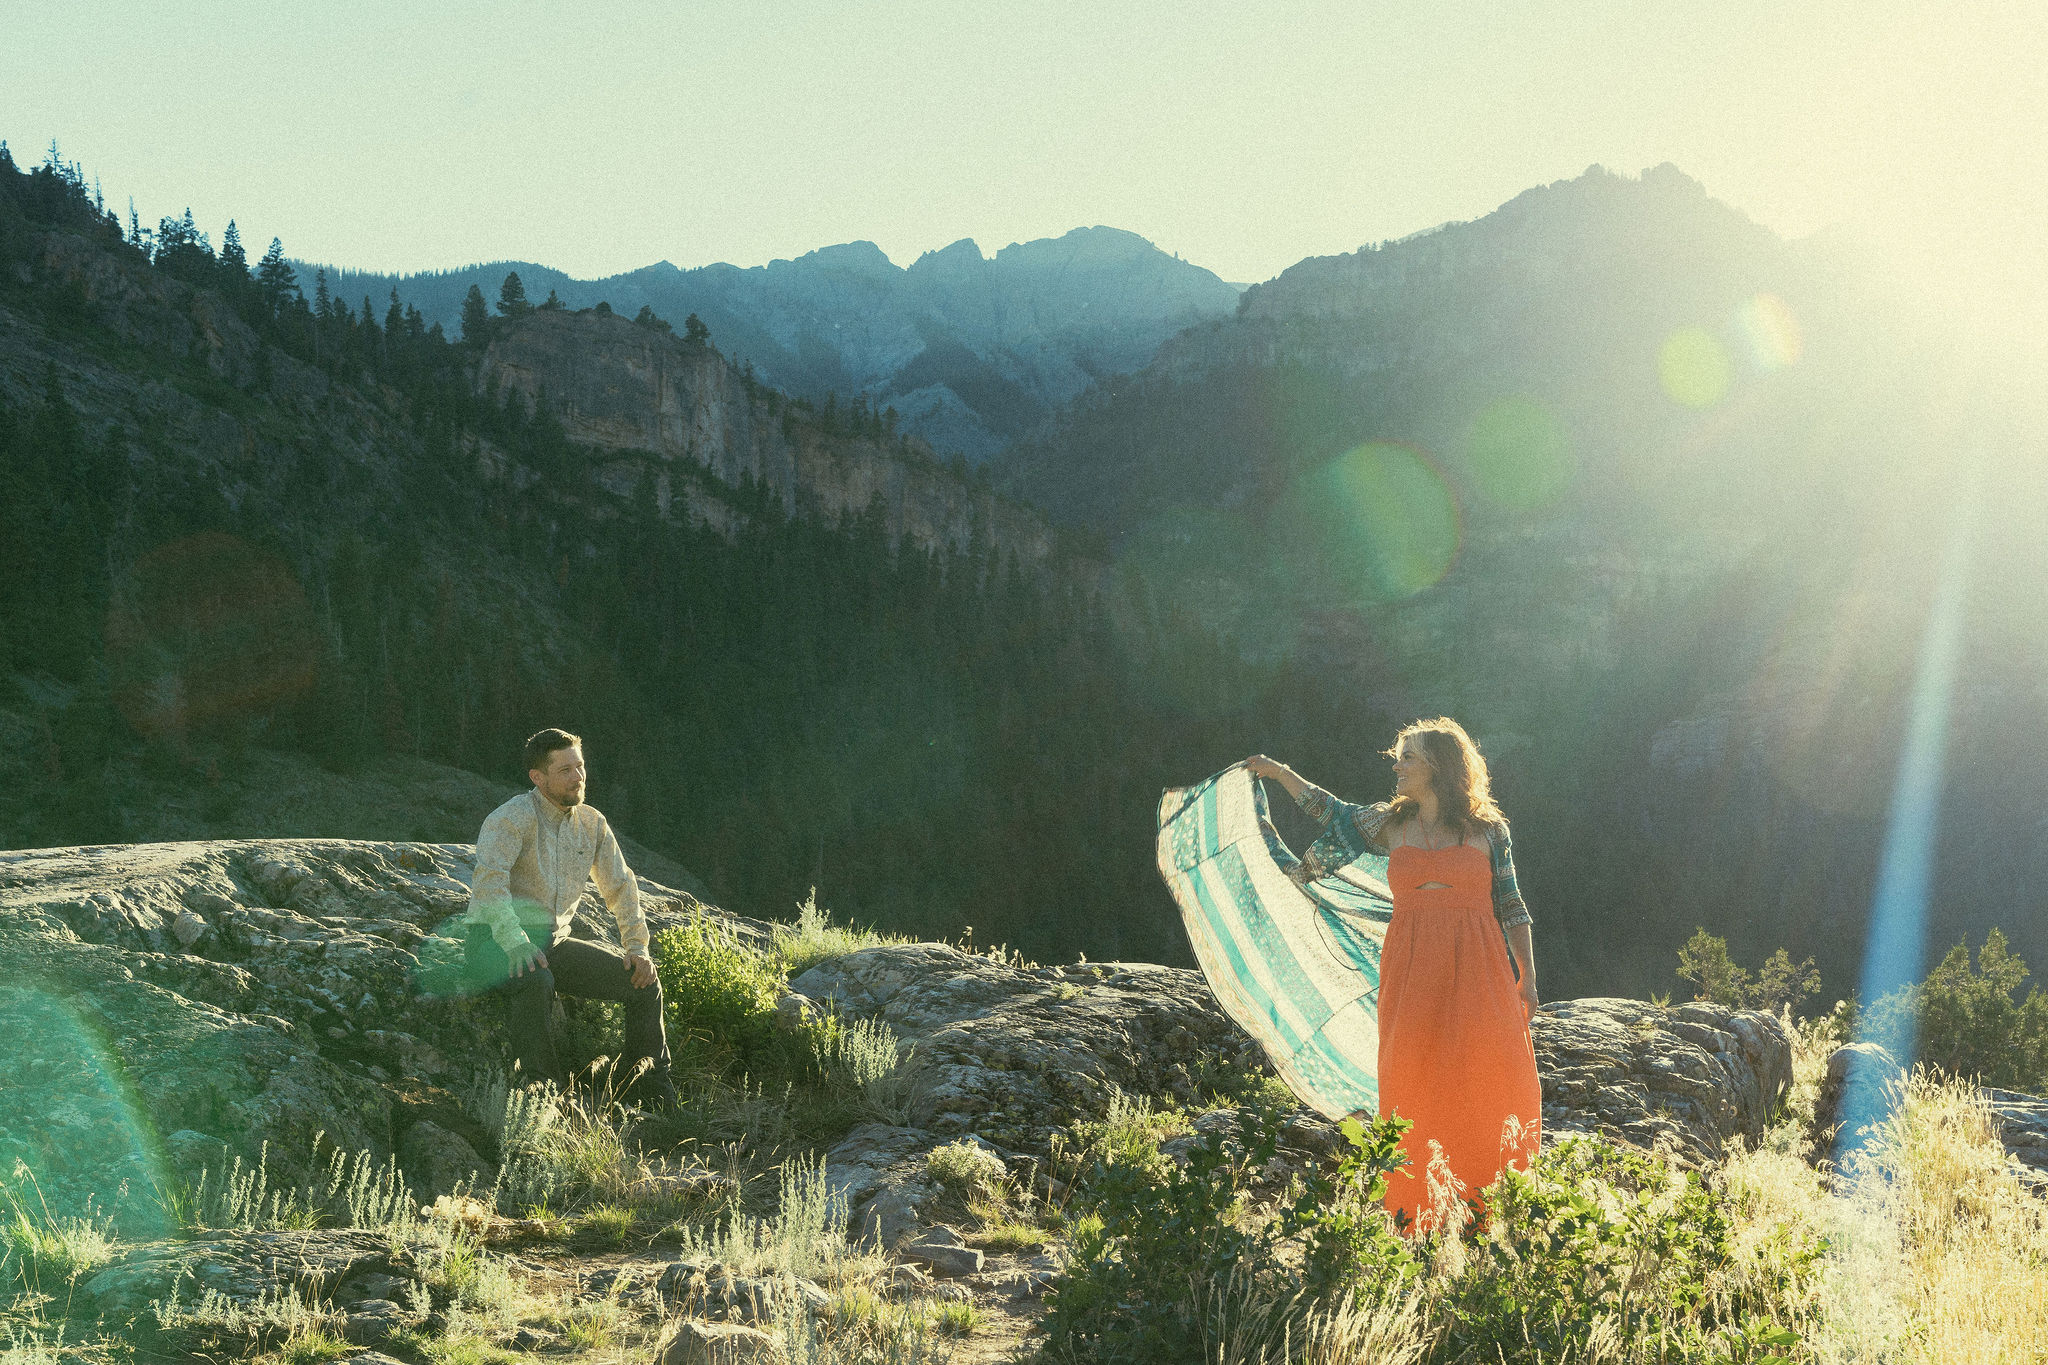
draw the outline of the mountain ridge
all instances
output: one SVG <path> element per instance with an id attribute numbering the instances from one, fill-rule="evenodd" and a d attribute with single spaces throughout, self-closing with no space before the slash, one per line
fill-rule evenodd
<path id="1" fill-rule="evenodd" d="M 1237 305 L 1238 291 L 1208 271 L 1168 255 L 1134 232 L 1097 225 L 984 253 L 972 238 L 962 238 L 899 267 L 873 242 L 857 239 L 747 268 L 720 262 L 686 269 L 667 261 L 589 281 L 531 262 L 501 261 L 434 272 L 395 274 L 299 263 L 304 280 L 322 271 L 338 297 L 369 296 L 379 308 L 392 289 L 453 333 L 459 324 L 463 296 L 472 283 L 493 301 L 506 274 L 516 271 L 534 303 L 552 291 L 572 309 L 605 303 L 629 315 L 646 306 L 675 325 L 693 312 L 709 326 L 721 349 L 768 383 L 819 403 L 832 394 L 899 410 L 904 427 L 942 451 L 987 460 L 1099 376 L 1143 365 L 1161 342 L 1191 322 L 1224 314 Z"/>

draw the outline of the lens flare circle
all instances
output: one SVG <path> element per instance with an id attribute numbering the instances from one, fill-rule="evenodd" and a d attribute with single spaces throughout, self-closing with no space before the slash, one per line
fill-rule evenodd
<path id="1" fill-rule="evenodd" d="M 1304 568 L 1323 589 L 1346 603 L 1363 604 L 1399 601 L 1437 584 L 1455 561 L 1461 538 L 1461 513 L 1448 483 L 1425 454 L 1408 445 L 1374 442 L 1355 447 L 1298 480 L 1288 500 L 1293 555 L 1308 558 Z"/>
<path id="2" fill-rule="evenodd" d="M 1527 396 L 1512 396 L 1492 402 L 1475 417 L 1466 433 L 1465 448 L 1468 469 L 1475 490 L 1497 504 L 1523 510 L 1538 508 L 1556 500 L 1571 484 L 1577 472 L 1576 456 L 1561 420 L 1549 407 Z"/>
<path id="3" fill-rule="evenodd" d="M 1670 334 L 1660 348 L 1657 365 L 1660 383 L 1668 397 L 1687 408 L 1704 409 L 1712 406 L 1726 396 L 1732 377 L 1732 366 L 1727 349 L 1720 340 L 1703 327 L 1685 327 Z"/>
<path id="4" fill-rule="evenodd" d="M 1737 312 L 1737 324 L 1747 344 L 1751 360 L 1759 370 L 1767 372 L 1797 365 L 1803 353 L 1803 334 L 1796 317 L 1783 299 L 1773 293 L 1759 293 L 1746 302 Z"/>

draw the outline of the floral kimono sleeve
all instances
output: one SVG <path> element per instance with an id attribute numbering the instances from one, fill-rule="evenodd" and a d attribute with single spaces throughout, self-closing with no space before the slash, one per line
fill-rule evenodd
<path id="1" fill-rule="evenodd" d="M 1508 828 L 1503 822 L 1489 830 L 1488 842 L 1492 866 L 1492 892 L 1494 912 L 1502 930 L 1517 924 L 1531 924 L 1532 917 L 1519 891 L 1512 855 L 1511 840 Z"/>
<path id="2" fill-rule="evenodd" d="M 1325 829 L 1303 854 L 1299 863 L 1288 869 L 1288 876 L 1299 884 L 1317 880 L 1368 854 L 1386 854 L 1381 835 L 1391 809 L 1387 803 L 1358 805 L 1342 801 L 1314 784 L 1307 784 L 1295 799 L 1302 810 Z"/>

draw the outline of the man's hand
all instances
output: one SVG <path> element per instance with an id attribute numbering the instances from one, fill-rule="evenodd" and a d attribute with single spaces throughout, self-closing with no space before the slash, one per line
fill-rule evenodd
<path id="1" fill-rule="evenodd" d="M 1284 766 L 1264 754 L 1256 754 L 1245 760 L 1243 766 L 1249 774 L 1256 778 L 1266 778 L 1275 777 Z"/>
<path id="2" fill-rule="evenodd" d="M 529 941 L 523 947 L 512 951 L 508 956 L 510 964 L 509 976 L 516 979 L 533 970 L 547 968 L 548 964 L 545 954 Z"/>
<path id="3" fill-rule="evenodd" d="M 655 968 L 649 957 L 638 953 L 628 952 L 625 956 L 625 966 L 630 974 L 632 985 L 637 989 L 643 989 L 653 984 L 656 979 Z"/>

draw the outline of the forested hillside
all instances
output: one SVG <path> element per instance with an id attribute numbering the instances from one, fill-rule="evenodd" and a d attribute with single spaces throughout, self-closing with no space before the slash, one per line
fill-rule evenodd
<path id="1" fill-rule="evenodd" d="M 715 899 L 751 913 L 785 913 L 814 883 L 836 911 L 919 932 L 1007 941 L 1037 955 L 1181 959 L 1183 941 L 1152 867 L 1151 832 L 1158 789 L 1358 716 L 1314 680 L 1242 665 L 1206 632 L 1156 612 L 1149 590 L 1067 558 L 1026 572 L 981 535 L 959 549 L 890 542 L 879 517 L 791 518 L 763 487 L 703 483 L 724 511 L 714 522 L 657 506 L 652 452 L 643 478 L 608 484 L 623 457 L 570 443 L 550 407 L 474 382 L 484 350 L 522 317 L 475 319 L 474 335 L 452 340 L 401 298 L 357 306 L 294 279 L 277 242 L 253 267 L 236 231 L 216 249 L 187 219 L 123 227 L 57 158 L 30 172 L 0 161 L 0 486 L 9 525 L 0 626 L 8 732 L 0 841 L 19 847 L 236 831 L 227 799 L 207 825 L 208 794 L 293 754 L 343 773 L 390 754 L 422 757 L 516 783 L 518 742 L 546 723 L 587 735 L 595 801 L 630 835 L 704 876 Z M 876 441 L 873 414 L 826 414 L 762 389 L 758 422 L 815 442 Z M 308 812 L 299 834 L 356 834 Z"/>

